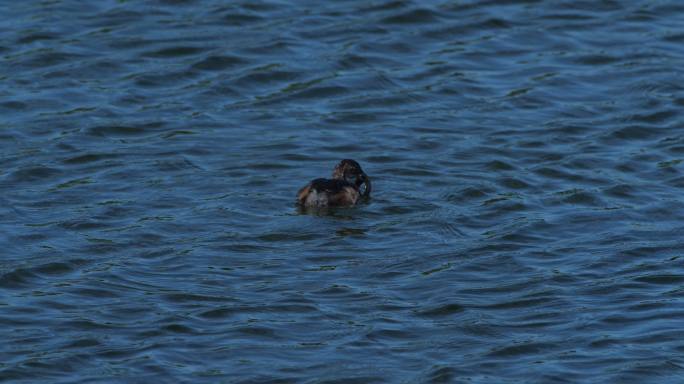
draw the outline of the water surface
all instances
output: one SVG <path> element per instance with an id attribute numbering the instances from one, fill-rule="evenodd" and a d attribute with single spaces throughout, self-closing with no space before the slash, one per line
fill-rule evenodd
<path id="1" fill-rule="evenodd" d="M 684 267 L 682 260 L 684 161 L 684 5 L 677 1 L 299 1 L 7 1 L 0 3 L 0 243 L 0 379 L 10 382 L 377 383 L 413 382 L 498 383 L 681 383 L 684 379 Z M 373 178 L 374 196 L 367 205 L 317 214 L 300 214 L 294 205 L 295 191 L 310 179 L 327 176 L 340 158 L 355 158 Z"/>

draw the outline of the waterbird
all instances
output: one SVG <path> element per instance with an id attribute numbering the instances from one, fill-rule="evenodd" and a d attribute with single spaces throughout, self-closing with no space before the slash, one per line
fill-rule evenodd
<path id="1" fill-rule="evenodd" d="M 332 174 L 332 179 L 319 178 L 313 180 L 297 192 L 297 202 L 300 206 L 307 207 L 318 207 L 351 206 L 356 205 L 362 198 L 366 198 L 370 196 L 371 188 L 371 183 L 370 179 L 362 169 L 358 162 L 350 159 L 343 159 L 335 167 Z M 363 192 L 360 188 L 364 185 Z"/>

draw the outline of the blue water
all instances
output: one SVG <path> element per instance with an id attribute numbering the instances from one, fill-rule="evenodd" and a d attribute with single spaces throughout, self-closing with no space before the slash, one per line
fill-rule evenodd
<path id="1" fill-rule="evenodd" d="M 172 382 L 215 383 L 684 383 L 684 75 L 684 3 L 674 0 L 343 1 L 33 0 L 0 3 L 0 381 L 16 383 Z M 295 192 L 313 178 L 326 177 L 343 157 L 358 160 L 374 182 L 371 202 L 357 207 L 314 213 L 296 210 Z"/>

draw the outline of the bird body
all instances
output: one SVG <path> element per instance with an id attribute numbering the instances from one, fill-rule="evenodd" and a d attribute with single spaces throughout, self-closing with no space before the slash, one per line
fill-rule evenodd
<path id="1" fill-rule="evenodd" d="M 357 204 L 362 198 L 370 196 L 371 186 L 370 179 L 361 168 L 359 164 L 354 160 L 344 159 L 334 169 L 332 179 L 319 178 L 312 181 L 298 191 L 297 198 L 298 204 L 305 207 L 352 206 Z M 361 185 L 365 185 L 363 192 L 361 190 Z"/>

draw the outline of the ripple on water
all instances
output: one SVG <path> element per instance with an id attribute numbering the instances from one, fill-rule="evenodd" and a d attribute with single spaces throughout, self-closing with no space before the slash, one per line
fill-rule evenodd
<path id="1" fill-rule="evenodd" d="M 382 19 L 381 22 L 387 24 L 404 24 L 425 23 L 429 23 L 436 22 L 438 18 L 434 12 L 428 9 L 422 8 L 418 8 L 412 10 L 389 16 Z"/>
<path id="2" fill-rule="evenodd" d="M 4 273 L 0 278 L 0 286 L 4 288 L 10 289 L 14 289 L 30 287 L 34 281 L 38 278 L 38 275 L 26 269 L 19 268 L 9 272 Z"/>
<path id="3" fill-rule="evenodd" d="M 62 160 L 63 163 L 73 165 L 86 164 L 103 160 L 113 159 L 119 156 L 115 154 L 101 153 L 97 154 L 96 152 L 92 154 L 84 154 L 72 157 Z"/>
<path id="4" fill-rule="evenodd" d="M 163 122 L 153 122 L 139 125 L 106 125 L 89 127 L 87 133 L 94 136 L 111 137 L 115 138 L 120 137 L 134 136 L 152 133 L 165 125 Z"/>
<path id="5" fill-rule="evenodd" d="M 173 58 L 185 56 L 194 56 L 205 51 L 205 49 L 201 47 L 185 46 L 175 46 L 148 52 L 141 53 L 143 57 L 160 58 Z"/>
<path id="6" fill-rule="evenodd" d="M 10 180 L 14 182 L 21 182 L 44 181 L 54 178 L 63 173 L 60 169 L 44 166 L 27 166 L 22 168 L 15 170 L 9 175 Z"/>
<path id="7" fill-rule="evenodd" d="M 192 65 L 192 68 L 195 69 L 209 71 L 220 71 L 228 69 L 247 64 L 249 62 L 242 58 L 236 56 L 222 55 L 218 55 L 214 56 L 210 56 L 204 58 Z"/>

